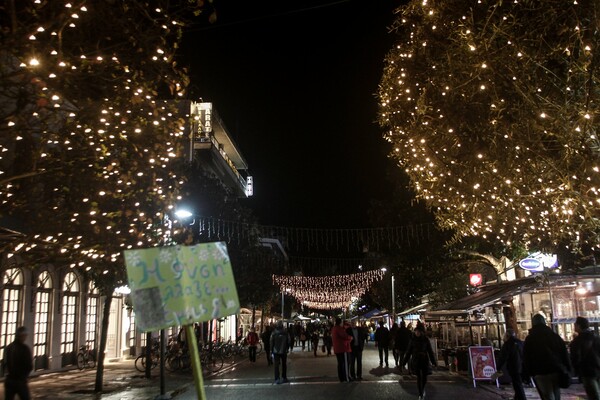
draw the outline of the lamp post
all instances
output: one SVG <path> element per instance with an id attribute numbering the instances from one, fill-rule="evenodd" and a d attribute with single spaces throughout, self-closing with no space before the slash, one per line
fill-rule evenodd
<path id="1" fill-rule="evenodd" d="M 284 301 L 285 291 L 282 287 L 281 298 L 281 313 L 282 323 L 284 319 Z"/>
<path id="2" fill-rule="evenodd" d="M 286 292 L 290 292 L 290 289 L 288 288 L 283 288 L 282 286 L 281 291 L 281 313 L 282 323 L 284 319 L 284 308 L 285 294 Z"/>
<path id="3" fill-rule="evenodd" d="M 391 275 L 391 299 L 392 319 L 392 325 L 395 321 L 396 323 L 395 306 L 395 278 L 393 272 Z M 382 266 L 381 271 L 386 272 L 387 272 L 387 268 Z"/>
<path id="4" fill-rule="evenodd" d="M 393 272 L 391 275 L 391 285 L 392 305 L 392 313 L 393 323 L 397 322 L 396 321 L 395 302 L 395 280 Z"/>

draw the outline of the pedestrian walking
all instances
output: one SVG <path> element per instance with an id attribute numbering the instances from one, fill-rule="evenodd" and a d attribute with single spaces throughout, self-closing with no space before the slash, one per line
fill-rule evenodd
<path id="1" fill-rule="evenodd" d="M 401 364 L 403 366 L 409 363 L 409 368 L 412 374 L 416 375 L 417 379 L 417 384 L 419 396 L 419 400 L 423 400 L 425 397 L 425 388 L 427 381 L 427 376 L 432 374 L 432 366 L 438 366 L 429 339 L 426 337 L 424 327 L 423 325 L 417 325 Z"/>
<path id="2" fill-rule="evenodd" d="M 545 318 L 540 314 L 535 314 L 532 319 L 532 327 L 529 331 L 529 335 L 526 337 L 524 345 L 524 367 L 526 375 L 532 377 L 539 394 L 542 400 L 560 400 L 561 395 L 560 390 L 561 384 L 567 387 L 569 378 L 568 373 L 570 370 L 570 362 L 566 346 L 561 337 L 550 329 L 546 324 Z"/>
<path id="3" fill-rule="evenodd" d="M 274 370 L 275 383 L 280 384 L 289 382 L 287 378 L 287 354 L 289 346 L 289 336 L 284 327 L 282 321 L 278 321 L 275 329 L 271 335 L 270 342 L 273 354 Z M 280 364 L 281 366 L 281 376 L 280 373 Z"/>
<path id="4" fill-rule="evenodd" d="M 350 331 L 351 336 L 352 335 L 353 339 L 351 343 L 351 356 L 350 375 L 352 379 L 358 380 L 362 380 L 362 357 L 365 343 L 367 339 L 367 332 L 365 328 L 359 325 L 357 321 L 355 321 L 353 326 Z"/>
<path id="5" fill-rule="evenodd" d="M 256 362 L 256 358 L 257 346 L 259 342 L 259 337 L 257 333 L 256 332 L 254 327 L 252 327 L 248 333 L 246 339 L 248 345 L 249 359 L 252 362 Z"/>
<path id="6" fill-rule="evenodd" d="M 407 328 L 404 320 L 402 320 L 396 333 L 394 344 L 395 349 L 398 354 L 398 363 L 395 365 L 400 367 L 400 371 L 402 372 L 404 368 L 402 363 L 400 362 L 403 358 L 408 348 L 409 343 L 411 339 L 412 335 L 411 331 Z"/>
<path id="7" fill-rule="evenodd" d="M 504 335 L 504 343 L 501 348 L 496 370 L 501 371 L 504 365 L 511 379 L 515 393 L 514 400 L 525 400 L 526 398 L 522 380 L 523 350 L 523 342 L 517 338 L 514 330 L 509 328 Z"/>
<path id="8" fill-rule="evenodd" d="M 266 356 L 268 364 L 268 366 L 272 365 L 273 363 L 271 350 L 270 339 L 272 333 L 272 329 L 271 325 L 267 325 L 264 332 L 262 333 L 261 338 Z"/>
<path id="9" fill-rule="evenodd" d="M 340 382 L 345 382 L 350 381 L 349 368 L 349 362 L 347 350 L 352 339 L 352 336 L 348 335 L 342 323 L 342 319 L 338 317 L 335 321 L 335 325 L 331 330 L 331 335 L 333 343 L 333 350 L 337 360 L 338 377 Z"/>
<path id="10" fill-rule="evenodd" d="M 295 345 L 295 329 L 294 325 L 288 325 L 287 334 L 288 332 L 289 351 L 292 352 Z"/>
<path id="11" fill-rule="evenodd" d="M 306 347 L 307 335 L 306 330 L 302 327 L 300 331 L 300 340 L 302 348 L 302 351 L 304 351 Z"/>
<path id="12" fill-rule="evenodd" d="M 319 339 L 319 332 L 317 329 L 313 329 L 311 340 L 313 348 L 314 356 L 317 357 L 317 354 L 319 346 L 318 347 Z"/>
<path id="13" fill-rule="evenodd" d="M 594 400 L 600 400 L 600 339 L 590 327 L 588 319 L 583 317 L 577 317 L 574 326 L 577 335 L 570 344 L 570 353 L 573 369 L 581 381 L 589 399 Z"/>
<path id="14" fill-rule="evenodd" d="M 33 362 L 31 350 L 25 343 L 28 333 L 26 327 L 19 327 L 17 329 L 14 341 L 5 348 L 3 363 L 6 375 L 4 384 L 5 386 L 5 400 L 13 400 L 17 394 L 21 400 L 30 400 L 30 394 L 28 386 L 28 378 L 33 368 Z"/>
<path id="15" fill-rule="evenodd" d="M 330 326 L 327 326 L 324 331 L 323 334 L 323 345 L 325 348 L 327 352 L 327 356 L 330 356 L 332 353 L 332 349 L 333 343 L 331 335 Z"/>
<path id="16" fill-rule="evenodd" d="M 379 359 L 380 361 L 379 366 L 382 367 L 385 360 L 385 366 L 388 367 L 388 358 L 390 335 L 389 331 L 387 327 L 385 327 L 385 323 L 383 320 L 379 322 L 379 326 L 376 330 L 374 336 L 374 341 L 379 353 Z"/>
<path id="17" fill-rule="evenodd" d="M 389 348 L 392 352 L 392 353 L 394 360 L 394 365 L 398 367 L 399 361 L 399 354 L 396 349 L 395 342 L 396 335 L 399 328 L 398 324 L 395 321 L 389 331 L 390 333 Z"/>

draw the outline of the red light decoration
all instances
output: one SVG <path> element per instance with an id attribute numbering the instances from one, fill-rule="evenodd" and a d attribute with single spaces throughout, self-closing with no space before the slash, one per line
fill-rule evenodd
<path id="1" fill-rule="evenodd" d="M 477 286 L 482 284 L 482 274 L 470 274 L 470 277 L 469 281 L 471 286 Z"/>

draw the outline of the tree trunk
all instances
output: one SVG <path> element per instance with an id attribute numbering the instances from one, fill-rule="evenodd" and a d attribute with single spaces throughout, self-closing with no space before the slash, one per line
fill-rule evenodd
<path id="1" fill-rule="evenodd" d="M 518 333 L 518 326 L 515 309 L 513 299 L 507 300 L 502 301 L 503 305 L 502 309 L 504 316 L 506 328 L 510 328 L 514 330 L 517 335 Z"/>
<path id="2" fill-rule="evenodd" d="M 101 326 L 101 330 L 100 345 L 98 350 L 97 361 L 97 365 L 95 386 L 94 391 L 98 393 L 102 391 L 105 354 L 106 349 L 108 332 L 110 311 L 112 302 L 112 292 L 106 295 L 104 303 L 103 314 Z"/>
<path id="3" fill-rule="evenodd" d="M 256 307 L 253 303 L 252 308 L 251 326 L 251 327 L 255 327 L 256 309 Z"/>

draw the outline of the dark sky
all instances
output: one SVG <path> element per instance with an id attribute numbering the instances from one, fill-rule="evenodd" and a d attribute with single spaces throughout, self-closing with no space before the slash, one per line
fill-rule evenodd
<path id="1" fill-rule="evenodd" d="M 275 1 L 215 0 L 218 18 L 216 23 L 187 35 L 184 50 L 191 67 L 193 94 L 213 103 L 247 161 L 254 180 L 254 196 L 242 203 L 254 211 L 261 224 L 294 227 L 319 227 L 342 228 L 367 226 L 369 199 L 379 197 L 386 189 L 384 179 L 387 163 L 387 146 L 376 123 L 377 102 L 374 96 L 382 73 L 384 56 L 394 42 L 387 28 L 394 18 L 393 11 L 402 0 L 279 0 Z"/>

